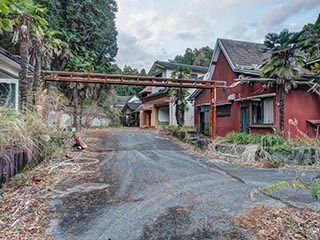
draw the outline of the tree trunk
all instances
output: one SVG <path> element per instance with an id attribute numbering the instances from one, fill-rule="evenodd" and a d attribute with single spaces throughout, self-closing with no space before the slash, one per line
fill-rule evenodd
<path id="1" fill-rule="evenodd" d="M 77 85 L 76 83 L 73 89 L 74 106 L 74 115 L 73 113 L 74 121 L 73 125 L 77 130 L 78 126 L 78 119 L 77 121 L 78 115 L 78 92 Z"/>
<path id="2" fill-rule="evenodd" d="M 177 123 L 180 127 L 184 125 L 184 119 L 185 105 L 183 97 L 182 91 L 181 89 L 177 89 L 176 96 L 176 109 L 175 114 Z"/>
<path id="3" fill-rule="evenodd" d="M 33 90 L 33 105 L 37 104 L 36 103 L 36 100 L 38 93 L 39 84 L 41 76 L 41 46 L 40 42 L 37 41 L 35 48 L 36 54 L 35 60 L 34 75 L 33 87 L 32 92 Z"/>
<path id="4" fill-rule="evenodd" d="M 19 85 L 20 99 L 20 109 L 23 110 L 26 108 L 27 98 L 28 70 L 28 54 L 29 34 L 29 21 L 27 17 L 28 16 L 22 16 L 21 19 L 22 23 L 19 30 L 20 38 L 20 50 L 19 48 L 20 56 L 20 63 L 21 69 L 19 73 L 20 81 Z"/>
<path id="5" fill-rule="evenodd" d="M 285 122 L 285 95 L 286 95 L 284 83 L 279 86 L 279 93 L 280 97 L 279 102 L 279 123 L 280 133 L 283 138 L 285 136 L 284 132 Z"/>

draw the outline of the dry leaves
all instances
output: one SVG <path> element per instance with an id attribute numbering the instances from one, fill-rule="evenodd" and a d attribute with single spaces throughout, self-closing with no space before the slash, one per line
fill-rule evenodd
<path id="1" fill-rule="evenodd" d="M 257 239 L 267 239 L 265 240 L 282 239 L 284 240 L 289 239 L 313 239 L 317 240 L 320 239 L 320 213 L 312 210 L 308 208 L 303 209 L 285 208 L 267 208 L 263 205 L 262 205 L 249 211 L 247 214 L 239 216 L 235 222 L 236 226 L 249 230 L 249 232 L 252 232 Z"/>
<path id="2" fill-rule="evenodd" d="M 92 166 L 98 165 L 99 160 L 95 158 L 94 153 L 84 152 L 66 152 L 64 158 L 45 161 L 30 171 L 17 175 L 13 178 L 0 189 L 0 239 L 18 239 L 16 240 L 28 239 L 50 240 L 54 237 L 46 235 L 45 231 L 49 224 L 50 208 L 49 203 L 51 196 L 57 193 L 55 189 L 64 179 L 76 179 L 85 182 L 94 174 L 96 169 Z"/>

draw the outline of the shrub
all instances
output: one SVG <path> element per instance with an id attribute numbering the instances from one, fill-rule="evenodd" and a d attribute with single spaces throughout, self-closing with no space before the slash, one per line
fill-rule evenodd
<path id="1" fill-rule="evenodd" d="M 311 183 L 310 188 L 311 195 L 315 198 L 315 199 L 320 200 L 320 180 L 318 179 L 319 180 L 315 180 Z"/>
<path id="2" fill-rule="evenodd" d="M 278 135 L 268 134 L 264 135 L 254 134 L 250 134 L 234 132 L 231 132 L 224 138 L 226 142 L 230 143 L 239 144 L 245 144 L 243 145 L 250 144 L 259 144 L 262 146 L 267 147 L 271 147 L 279 145 L 284 143 L 284 138 Z"/>

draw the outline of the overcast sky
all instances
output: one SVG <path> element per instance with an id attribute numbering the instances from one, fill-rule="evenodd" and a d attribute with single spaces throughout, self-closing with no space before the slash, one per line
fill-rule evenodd
<path id="1" fill-rule="evenodd" d="M 279 32 L 286 27 L 292 31 L 298 31 L 307 23 L 314 23 L 320 11 L 320 0 L 117 0 L 119 10 L 117 15 L 118 43 L 119 49 L 117 59 L 118 64 L 122 68 L 125 64 L 138 69 L 144 68 L 148 71 L 155 60 L 166 60 L 174 58 L 178 54 L 183 54 L 186 48 L 200 48 L 206 46 L 213 48 L 217 38 L 224 38 L 249 41 L 262 42 L 266 34 L 270 32 Z"/>

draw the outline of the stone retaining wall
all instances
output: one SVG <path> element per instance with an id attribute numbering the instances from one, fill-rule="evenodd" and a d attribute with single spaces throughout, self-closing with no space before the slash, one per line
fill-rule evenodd
<path id="1" fill-rule="evenodd" d="M 0 183 L 4 183 L 4 182 L 8 181 L 9 178 L 21 172 L 28 163 L 30 163 L 38 161 L 39 157 L 39 151 L 36 150 L 32 152 L 27 150 L 24 150 L 18 147 L 13 147 L 13 148 L 0 152 Z"/>
<path id="2" fill-rule="evenodd" d="M 289 152 L 277 150 L 273 148 L 268 147 L 263 149 L 270 154 L 272 159 L 277 160 L 286 164 L 295 165 L 313 165 L 317 163 L 320 164 L 320 148 L 314 147 L 307 147 L 297 148 Z M 220 153 L 233 155 L 238 157 L 242 157 L 242 153 L 245 151 L 246 147 L 245 145 L 238 145 L 220 144 L 215 145 L 215 150 Z M 260 152 L 259 150 L 255 153 L 257 158 Z"/>

